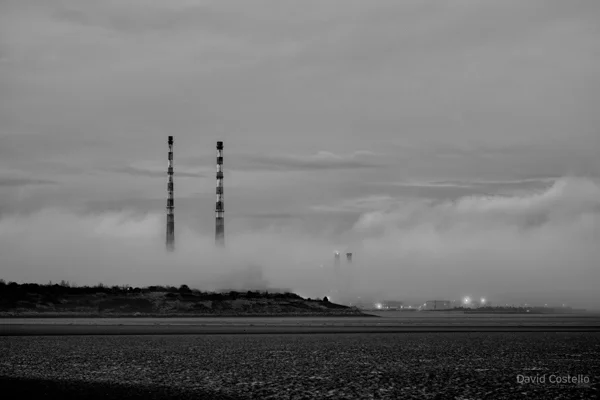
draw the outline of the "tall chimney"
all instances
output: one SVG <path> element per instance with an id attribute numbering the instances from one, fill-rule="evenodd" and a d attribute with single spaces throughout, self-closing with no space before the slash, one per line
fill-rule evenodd
<path id="1" fill-rule="evenodd" d="M 166 247 L 167 251 L 174 251 L 174 197 L 173 168 L 173 136 L 168 136 L 168 146 L 169 150 L 168 155 L 168 188 L 167 211 L 166 240 Z"/>
<path id="2" fill-rule="evenodd" d="M 223 141 L 218 141 L 216 146 L 217 150 L 217 170 L 216 177 L 217 181 L 216 192 L 216 220 L 215 241 L 216 245 L 222 247 L 225 245 L 224 227 L 224 201 L 223 197 L 224 193 L 223 180 Z"/>

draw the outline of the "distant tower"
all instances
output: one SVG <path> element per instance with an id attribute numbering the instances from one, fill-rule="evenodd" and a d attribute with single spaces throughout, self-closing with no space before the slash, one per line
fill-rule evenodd
<path id="1" fill-rule="evenodd" d="M 168 188 L 167 211 L 166 239 L 166 245 L 167 251 L 174 251 L 174 201 L 173 164 L 173 136 L 168 136 L 168 146 L 169 150 L 168 155 Z"/>
<path id="2" fill-rule="evenodd" d="M 224 228 L 224 201 L 223 196 L 224 192 L 223 183 L 223 141 L 218 141 L 216 146 L 217 150 L 217 172 L 216 177 L 217 181 L 216 192 L 217 197 L 216 206 L 216 222 L 215 239 L 216 245 L 221 247 L 225 245 Z"/>
<path id="3" fill-rule="evenodd" d="M 352 261 L 352 253 L 347 251 L 346 256 L 346 267 L 344 273 L 344 287 L 345 289 L 348 293 L 352 293 L 354 285 L 354 276 L 355 272 L 353 268 Z"/>
<path id="4" fill-rule="evenodd" d="M 334 254 L 334 269 L 336 273 L 339 271 L 340 263 L 340 252 L 336 251 Z"/>

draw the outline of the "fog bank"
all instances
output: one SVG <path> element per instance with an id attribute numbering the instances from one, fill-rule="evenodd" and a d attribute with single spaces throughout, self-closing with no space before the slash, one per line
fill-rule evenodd
<path id="1" fill-rule="evenodd" d="M 600 295 L 595 287 L 600 280 L 600 186 L 594 180 L 581 178 L 563 178 L 544 190 L 521 195 L 498 197 L 466 197 L 450 202 L 436 202 L 424 199 L 401 199 L 381 210 L 363 213 L 351 229 L 335 241 L 324 235 L 309 234 L 294 226 L 287 229 L 264 229 L 242 234 L 227 230 L 227 249 L 215 249 L 213 235 L 204 236 L 177 223 L 176 253 L 165 253 L 165 215 L 151 213 L 143 215 L 126 211 L 115 213 L 85 214 L 54 208 L 27 215 L 4 215 L 0 221 L 1 279 L 23 282 L 41 282 L 67 280 L 81 285 L 98 283 L 140 286 L 154 284 L 187 285 L 208 290 L 223 288 L 288 288 L 310 296 L 328 294 L 332 288 L 333 252 L 343 238 L 354 253 L 353 276 L 343 280 L 348 290 L 380 297 L 406 299 L 458 298 L 467 294 L 505 301 L 532 298 L 544 302 L 563 302 L 586 307 L 600 302 Z"/>

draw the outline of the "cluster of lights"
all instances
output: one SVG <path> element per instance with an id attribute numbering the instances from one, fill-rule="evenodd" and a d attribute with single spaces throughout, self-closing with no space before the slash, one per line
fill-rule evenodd
<path id="1" fill-rule="evenodd" d="M 472 299 L 468 296 L 467 296 L 463 298 L 463 304 L 468 305 L 470 305 L 472 303 Z M 486 303 L 486 299 L 482 297 L 480 300 L 480 305 L 484 305 Z"/>
<path id="2" fill-rule="evenodd" d="M 469 306 L 473 303 L 473 299 L 469 296 L 465 296 L 462 300 L 462 302 L 465 306 Z M 384 308 L 384 304 L 379 302 L 374 304 L 374 305 L 376 309 L 381 310 Z M 486 304 L 487 302 L 486 298 L 482 297 L 481 297 L 479 301 L 479 305 L 482 306 Z M 416 308 L 421 309 L 427 307 L 427 303 L 424 303 L 421 307 L 421 305 Z M 412 306 L 402 306 L 399 308 L 412 308 Z M 452 302 L 455 303 L 454 299 Z"/>

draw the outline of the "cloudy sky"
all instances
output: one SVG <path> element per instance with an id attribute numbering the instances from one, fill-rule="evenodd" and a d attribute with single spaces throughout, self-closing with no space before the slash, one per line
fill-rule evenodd
<path id="1" fill-rule="evenodd" d="M 0 272 L 7 280 L 38 281 L 68 279 L 83 283 L 109 282 L 139 284 L 171 277 L 203 284 L 210 270 L 217 275 L 222 265 L 259 265 L 272 285 L 324 290 L 321 265 L 330 268 L 333 249 L 354 250 L 361 290 L 392 296 L 460 296 L 470 293 L 507 298 L 529 296 L 581 304 L 600 301 L 592 282 L 600 282 L 600 157 L 600 3 L 595 0 L 456 0 L 448 2 L 429 0 L 222 1 L 176 0 L 165 2 L 145 0 L 2 0 L 0 6 Z M 228 260 L 211 248 L 214 232 L 215 141 L 225 141 L 225 195 Z M 175 197 L 178 254 L 164 259 L 164 210 L 166 203 L 166 136 L 175 136 Z"/>

